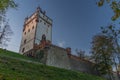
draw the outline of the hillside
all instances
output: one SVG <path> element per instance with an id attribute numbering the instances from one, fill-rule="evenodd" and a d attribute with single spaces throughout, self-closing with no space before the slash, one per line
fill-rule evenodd
<path id="1" fill-rule="evenodd" d="M 13 52 L 0 49 L 0 80 L 106 80 L 99 77 L 87 74 L 85 74 L 78 72 L 62 69 L 53 67 L 40 64 L 39 61 L 34 59 L 30 58 L 24 56 Z"/>

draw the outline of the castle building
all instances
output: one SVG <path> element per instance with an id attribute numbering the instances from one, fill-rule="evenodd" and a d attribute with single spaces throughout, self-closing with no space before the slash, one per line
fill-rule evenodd
<path id="1" fill-rule="evenodd" d="M 34 12 L 30 17 L 26 17 L 24 23 L 23 31 L 22 34 L 22 38 L 19 52 L 22 54 L 32 53 L 30 54 L 32 54 L 36 46 L 40 44 L 43 37 L 43 39 L 44 39 L 49 43 L 53 42 L 52 41 L 52 19 L 51 19 L 47 16 L 45 11 L 42 11 L 40 7 L 38 7 L 36 11 L 35 10 L 35 14 Z"/>
<path id="2" fill-rule="evenodd" d="M 52 19 L 50 19 L 46 14 L 44 10 L 43 12 L 39 6 L 36 11 L 29 17 L 25 18 L 24 26 L 23 27 L 22 38 L 20 47 L 20 51 L 19 52 L 24 55 L 38 59 L 40 62 L 46 65 L 53 66 L 57 67 L 62 68 L 73 70 L 79 71 L 92 74 L 97 74 L 96 70 L 94 70 L 93 66 L 95 64 L 89 61 L 73 55 L 71 53 L 71 48 L 67 48 L 65 49 L 61 47 L 57 46 L 53 44 L 52 43 Z"/>
<path id="3" fill-rule="evenodd" d="M 56 67 L 63 68 L 71 70 L 78 71 L 91 74 L 97 75 L 100 73 L 93 67 L 95 63 L 91 62 L 91 61 L 84 58 L 79 57 L 71 54 L 71 48 L 69 48 L 69 47 L 65 49 L 63 48 L 52 44 L 52 19 L 51 19 L 47 16 L 45 11 L 42 11 L 40 7 L 38 7 L 36 11 L 30 17 L 26 17 L 24 23 L 22 35 L 22 38 L 19 52 L 24 55 L 26 55 L 30 57 L 38 59 L 41 63 L 47 65 Z M 115 76 L 117 75 L 114 72 Z M 114 80 L 118 80 L 120 79 L 116 79 Z"/>
<path id="4" fill-rule="evenodd" d="M 57 46 L 53 44 L 52 43 L 52 20 L 47 16 L 46 15 L 45 11 L 42 11 L 41 8 L 38 7 L 36 11 L 29 17 L 25 18 L 25 20 L 23 30 L 21 43 L 20 48 L 20 53 L 28 56 L 31 57 L 39 59 L 40 62 L 47 65 L 51 66 L 55 66 L 56 67 L 68 69 L 75 70 L 88 73 L 96 74 L 96 72 L 93 68 L 93 63 L 89 61 L 85 60 L 71 54 L 71 48 L 67 48 L 65 49 L 61 47 Z"/>

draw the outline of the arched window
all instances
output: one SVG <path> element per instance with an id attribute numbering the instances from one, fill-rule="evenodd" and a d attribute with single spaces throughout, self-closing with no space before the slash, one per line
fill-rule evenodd
<path id="1" fill-rule="evenodd" d="M 42 40 L 46 40 L 46 37 L 44 33 L 42 36 Z"/>
<path id="2" fill-rule="evenodd" d="M 22 51 L 23 53 L 25 50 L 25 48 L 23 48 Z"/>
<path id="3" fill-rule="evenodd" d="M 34 29 L 34 26 L 31 28 Z"/>
<path id="4" fill-rule="evenodd" d="M 24 41 L 24 45 L 26 42 L 26 38 Z"/>
<path id="5" fill-rule="evenodd" d="M 24 35 L 26 35 L 26 32 L 24 32 Z"/>
<path id="6" fill-rule="evenodd" d="M 28 29 L 28 32 L 30 32 L 30 29 Z"/>

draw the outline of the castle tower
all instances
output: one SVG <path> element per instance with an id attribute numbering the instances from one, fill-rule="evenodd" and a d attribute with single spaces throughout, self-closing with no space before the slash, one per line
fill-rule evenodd
<path id="1" fill-rule="evenodd" d="M 52 20 L 47 16 L 45 11 L 42 11 L 40 7 L 38 7 L 35 13 L 33 13 L 30 17 L 26 17 L 25 20 L 22 34 L 22 38 L 19 52 L 22 54 L 28 53 L 29 52 L 33 50 L 34 50 L 35 46 L 40 44 L 43 37 L 44 35 L 45 40 L 51 42 L 52 42 Z"/>

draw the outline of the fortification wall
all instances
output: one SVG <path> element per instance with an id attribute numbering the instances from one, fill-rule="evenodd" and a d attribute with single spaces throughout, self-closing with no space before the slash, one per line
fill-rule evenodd
<path id="1" fill-rule="evenodd" d="M 48 50 L 46 64 L 47 65 L 53 66 L 61 68 L 69 69 L 82 72 L 86 73 L 95 74 L 97 75 L 97 73 L 94 68 L 93 65 L 94 64 L 86 60 L 83 60 L 77 57 L 72 55 L 68 55 L 66 49 L 56 46 L 53 45 L 49 47 L 51 48 Z"/>
<path id="2" fill-rule="evenodd" d="M 66 50 L 66 49 L 53 45 L 50 45 L 48 48 L 43 50 L 44 51 L 43 54 L 44 52 L 43 56 L 40 56 L 40 62 L 41 62 L 47 65 L 51 66 L 55 66 L 56 67 L 68 69 L 82 72 L 86 73 L 93 74 L 97 75 L 97 70 L 96 72 L 93 66 L 93 62 L 92 64 L 90 61 L 82 59 L 76 56 L 72 55 L 69 54 L 68 56 L 68 54 Z M 41 55 L 42 54 L 40 50 L 39 50 L 35 53 Z"/>
<path id="3" fill-rule="evenodd" d="M 75 56 L 71 56 L 70 58 L 69 56 L 69 60 L 71 65 L 71 69 L 74 70 L 79 71 L 84 73 L 95 74 L 97 75 L 97 71 L 96 73 L 94 66 L 93 68 L 93 63 L 92 63 L 88 61 L 83 59 L 77 58 Z"/>
<path id="4" fill-rule="evenodd" d="M 53 66 L 61 68 L 70 69 L 70 67 L 69 58 L 68 58 L 66 50 L 57 46 L 52 45 L 51 47 L 50 45 L 50 49 L 48 51 L 46 65 L 48 65 Z"/>

